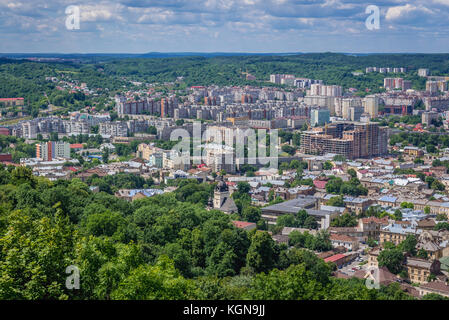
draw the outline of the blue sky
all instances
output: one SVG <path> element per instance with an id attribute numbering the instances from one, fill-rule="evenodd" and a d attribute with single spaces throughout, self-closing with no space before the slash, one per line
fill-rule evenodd
<path id="1" fill-rule="evenodd" d="M 419 0 L 413 1 L 391 0 L 365 2 L 354 0 L 151 0 L 109 0 L 99 1 L 77 0 L 0 0 L 0 52 L 120 53 L 171 52 L 318 52 L 326 51 L 339 52 L 449 52 L 449 0 Z M 67 30 L 65 26 L 66 18 L 65 10 L 70 4 L 80 7 L 80 30 Z M 368 5 L 377 5 L 380 9 L 380 29 L 371 31 L 366 28 L 365 21 L 369 15 L 364 12 Z"/>

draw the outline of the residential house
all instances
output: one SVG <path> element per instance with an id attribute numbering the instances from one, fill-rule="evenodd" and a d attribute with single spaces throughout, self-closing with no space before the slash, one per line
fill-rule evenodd
<path id="1" fill-rule="evenodd" d="M 419 293 L 421 297 L 425 296 L 427 294 L 437 294 L 445 297 L 449 297 L 449 286 L 446 282 L 440 281 L 433 281 L 427 283 L 421 284 L 418 288 Z"/>
<path id="2" fill-rule="evenodd" d="M 368 252 L 368 258 L 367 263 L 368 267 L 374 267 L 378 268 L 378 257 L 380 253 L 383 249 L 381 247 L 377 247 L 372 249 Z"/>
<path id="3" fill-rule="evenodd" d="M 406 261 L 405 266 L 407 269 L 408 275 L 411 282 L 416 283 L 422 284 L 427 283 L 430 275 L 432 274 L 436 275 L 440 273 L 440 262 L 437 260 L 432 260 L 432 261 L 421 259 L 408 257 Z"/>
<path id="4" fill-rule="evenodd" d="M 384 227 L 388 225 L 388 219 L 389 218 L 385 217 L 381 219 L 376 217 L 371 217 L 367 218 L 363 218 L 358 220 L 358 229 L 362 232 L 365 239 L 367 240 L 370 238 L 375 239 L 373 240 L 379 241 L 380 234 L 380 230 Z"/>
<path id="5" fill-rule="evenodd" d="M 257 227 L 256 223 L 247 222 L 243 221 L 232 221 L 232 224 L 237 228 L 242 229 L 248 231 L 250 231 L 257 228 Z"/>
<path id="6" fill-rule="evenodd" d="M 378 199 L 377 200 L 377 204 L 378 204 L 382 206 L 386 206 L 395 207 L 397 203 L 398 198 L 394 196 L 383 196 Z"/>
<path id="7" fill-rule="evenodd" d="M 400 222 L 396 221 L 381 229 L 380 232 L 380 244 L 382 245 L 386 242 L 390 242 L 395 245 L 399 245 L 403 241 L 405 240 L 407 236 L 412 234 L 414 235 L 418 235 L 423 231 L 416 228 L 416 221 L 410 222 Z"/>
<path id="8" fill-rule="evenodd" d="M 131 202 L 135 200 L 143 198 L 150 197 L 165 193 L 161 190 L 155 189 L 121 189 L 116 192 L 115 195 L 117 197 L 128 201 Z"/>
<path id="9" fill-rule="evenodd" d="M 330 233 L 330 240 L 332 244 L 333 247 L 344 247 L 349 251 L 354 251 L 358 250 L 359 246 L 359 242 L 357 238 L 339 234 L 332 233 L 331 235 Z"/>

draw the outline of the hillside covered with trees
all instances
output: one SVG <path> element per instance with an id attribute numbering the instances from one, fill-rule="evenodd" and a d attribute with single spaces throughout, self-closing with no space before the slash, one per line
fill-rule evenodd
<path id="1" fill-rule="evenodd" d="M 43 178 L 35 178 L 28 168 L 0 167 L 0 299 L 288 299 L 410 299 L 396 284 L 376 290 L 369 290 L 361 280 L 335 279 L 331 275 L 334 266 L 316 257 L 313 252 L 297 247 L 287 250 L 287 246 L 276 244 L 267 232 L 258 231 L 249 232 L 233 227 L 229 216 L 217 211 L 206 211 L 203 204 L 193 203 L 197 196 L 173 193 L 137 200 L 131 203 L 104 192 L 94 193 L 80 180 L 50 182 Z M 66 290 L 66 267 L 76 265 L 80 271 L 81 290 Z M 294 242 L 303 241 L 295 236 Z M 197 188 L 201 193 L 208 189 Z"/>

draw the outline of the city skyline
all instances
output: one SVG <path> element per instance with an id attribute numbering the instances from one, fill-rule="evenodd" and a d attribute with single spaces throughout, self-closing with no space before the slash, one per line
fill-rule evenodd
<path id="1" fill-rule="evenodd" d="M 354 1 L 330 0 L 308 1 L 272 0 L 268 1 L 256 0 L 234 1 L 203 0 L 193 1 L 174 0 L 168 1 L 132 1 L 128 0 L 95 2 L 82 0 L 78 1 L 64 1 L 60 0 L 24 2 L 1 0 L 0 5 L 0 52 L 7 53 L 19 52 L 28 53 L 135 53 L 158 52 L 210 52 L 253 53 L 320 52 L 325 51 L 355 53 L 403 53 L 436 53 L 449 51 L 446 27 L 449 14 L 449 0 L 413 1 L 392 0 L 358 3 Z M 69 15 L 65 10 L 70 6 L 77 6 L 80 11 L 80 29 L 68 30 L 66 24 Z M 369 30 L 365 24 L 370 14 L 365 10 L 374 5 L 380 9 L 379 29 Z"/>

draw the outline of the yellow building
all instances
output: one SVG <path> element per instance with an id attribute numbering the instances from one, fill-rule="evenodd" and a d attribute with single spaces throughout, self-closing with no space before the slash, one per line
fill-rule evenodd
<path id="1" fill-rule="evenodd" d="M 378 257 L 382 249 L 383 248 L 378 247 L 376 248 L 374 248 L 368 252 L 368 259 L 367 266 L 369 267 L 373 267 L 378 268 Z"/>
<path id="2" fill-rule="evenodd" d="M 382 228 L 379 235 L 380 243 L 382 246 L 386 242 L 390 242 L 395 245 L 399 245 L 403 241 L 405 240 L 408 235 L 415 235 L 418 230 L 411 226 L 410 223 L 405 221 L 403 222 L 396 221 L 396 222 L 391 224 L 386 227 Z"/>
<path id="3" fill-rule="evenodd" d="M 380 234 L 380 244 L 382 245 L 386 242 L 390 242 L 394 244 L 394 245 L 398 245 L 407 238 L 407 234 L 394 233 L 385 231 L 381 231 Z"/>
<path id="4" fill-rule="evenodd" d="M 431 274 L 438 274 L 440 271 L 440 262 L 437 260 L 430 261 L 421 259 L 413 258 L 408 258 L 405 265 L 407 269 L 408 275 L 411 282 L 421 284 L 429 282 L 428 279 Z"/>
<path id="5" fill-rule="evenodd" d="M 163 150 L 154 146 L 147 144 L 141 143 L 143 144 L 139 144 L 137 150 L 137 157 L 149 161 L 151 156 L 156 153 L 161 153 Z"/>

